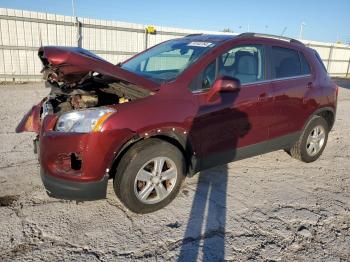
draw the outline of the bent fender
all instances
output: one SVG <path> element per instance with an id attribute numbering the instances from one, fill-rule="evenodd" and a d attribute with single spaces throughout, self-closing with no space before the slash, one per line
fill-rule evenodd
<path id="1" fill-rule="evenodd" d="M 40 128 L 40 114 L 42 105 L 42 101 L 40 103 L 32 107 L 24 116 L 18 125 L 15 129 L 16 133 L 27 132 L 34 132 L 38 134 L 39 134 Z"/>

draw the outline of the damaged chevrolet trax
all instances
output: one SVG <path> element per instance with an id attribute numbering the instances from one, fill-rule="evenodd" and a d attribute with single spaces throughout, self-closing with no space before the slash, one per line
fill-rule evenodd
<path id="1" fill-rule="evenodd" d="M 78 47 L 41 47 L 37 53 L 42 63 L 46 86 L 50 88 L 49 94 L 30 110 L 18 125 L 16 132 L 32 131 L 37 134 L 33 142 L 40 164 L 41 178 L 48 194 L 53 197 L 80 201 L 101 199 L 105 198 L 108 181 L 112 181 L 116 195 L 127 208 L 136 213 L 146 213 L 155 211 L 169 204 L 177 194 L 184 178 L 205 169 L 237 160 L 277 150 L 283 149 L 293 157 L 304 162 L 313 162 L 322 154 L 335 119 L 338 88 L 330 78 L 317 52 L 297 40 L 277 36 L 245 33 L 237 36 L 227 35 L 191 35 L 161 43 L 121 63 L 114 65 L 86 50 Z"/>

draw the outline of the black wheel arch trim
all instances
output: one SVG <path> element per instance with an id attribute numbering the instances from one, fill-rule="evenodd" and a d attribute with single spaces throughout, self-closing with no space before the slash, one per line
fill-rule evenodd
<path id="1" fill-rule="evenodd" d="M 323 112 L 331 112 L 333 115 L 333 120 L 331 126 L 329 126 L 329 132 L 332 129 L 336 118 L 336 110 L 332 107 L 326 106 L 328 107 L 323 107 L 319 108 L 312 113 L 308 118 L 306 122 L 305 122 L 302 130 L 305 130 L 305 128 L 310 121 L 313 117 L 318 115 Z"/>
<path id="2" fill-rule="evenodd" d="M 121 159 L 130 148 L 137 143 L 145 139 L 158 138 L 176 146 L 179 150 L 183 153 L 186 160 L 187 169 L 189 169 L 192 164 L 191 155 L 192 157 L 193 151 L 192 146 L 188 142 L 187 135 L 179 132 L 173 131 L 167 131 L 163 132 L 150 132 L 146 137 L 145 135 L 141 136 L 137 134 L 121 146 L 116 153 L 113 159 L 109 172 L 110 178 L 114 178 L 115 173 L 119 163 Z"/>

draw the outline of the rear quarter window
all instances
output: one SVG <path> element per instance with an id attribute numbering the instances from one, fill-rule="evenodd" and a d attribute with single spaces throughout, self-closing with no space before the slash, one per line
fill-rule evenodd
<path id="1" fill-rule="evenodd" d="M 326 68 L 322 60 L 316 50 L 314 50 L 316 58 L 316 59 L 324 70 L 326 74 L 327 73 L 328 73 Z"/>

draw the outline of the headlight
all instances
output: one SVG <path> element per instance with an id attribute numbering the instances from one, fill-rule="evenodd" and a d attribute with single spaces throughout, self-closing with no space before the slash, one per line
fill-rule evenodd
<path id="1" fill-rule="evenodd" d="M 57 122 L 56 127 L 56 131 L 69 132 L 77 132 L 81 133 L 96 132 L 100 131 L 104 122 L 105 122 L 108 117 L 116 111 L 110 108 L 93 108 L 95 109 L 90 109 L 78 111 L 74 111 L 66 113 L 60 116 Z"/>

